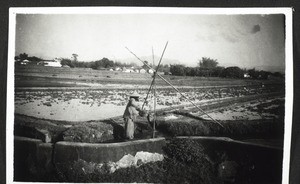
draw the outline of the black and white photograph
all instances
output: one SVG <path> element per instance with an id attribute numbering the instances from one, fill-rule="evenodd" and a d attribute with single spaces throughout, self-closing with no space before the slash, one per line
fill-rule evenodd
<path id="1" fill-rule="evenodd" d="M 53 7 L 51 8 L 10 8 L 9 17 L 9 32 L 7 114 L 7 181 L 15 182 L 120 183 L 188 183 L 221 184 L 238 183 L 251 184 L 262 183 L 266 184 L 287 183 L 288 179 L 292 118 L 293 96 L 292 8 L 167 8 L 133 7 Z"/>

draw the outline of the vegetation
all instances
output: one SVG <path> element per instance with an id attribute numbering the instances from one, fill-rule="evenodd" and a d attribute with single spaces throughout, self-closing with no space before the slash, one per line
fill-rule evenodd
<path id="1" fill-rule="evenodd" d="M 274 73 L 261 70 L 262 71 L 256 71 L 254 67 L 254 69 L 245 70 L 247 69 L 242 69 L 236 66 L 228 67 L 227 68 L 220 66 L 218 66 L 218 63 L 216 59 L 206 58 L 208 57 L 203 57 L 200 61 L 199 59 L 198 67 L 187 67 L 183 65 L 178 64 L 172 65 L 170 67 L 170 71 L 172 75 L 183 76 L 192 76 L 209 77 L 213 77 L 234 78 L 244 78 L 244 74 L 248 74 L 248 77 L 254 79 L 268 79 L 270 76 L 282 78 L 284 77 L 281 73 L 277 72 Z"/>
<path id="2" fill-rule="evenodd" d="M 216 59 L 206 58 L 207 57 L 202 57 L 201 61 L 200 59 L 199 62 L 199 67 L 202 68 L 208 69 L 215 68 L 217 67 L 218 63 Z"/>
<path id="3" fill-rule="evenodd" d="M 62 181 L 75 182 L 113 182 L 121 183 L 126 182 L 131 183 L 135 182 L 140 183 L 203 183 L 209 184 L 220 183 L 217 178 L 215 168 L 213 163 L 207 155 L 202 145 L 195 141 L 187 139 L 188 140 L 172 139 L 164 148 L 166 158 L 162 161 L 156 162 L 152 162 L 135 167 L 124 168 L 116 170 L 113 174 L 109 172 L 108 164 L 104 164 L 100 169 L 96 163 L 89 163 L 83 160 L 79 160 L 72 164 L 71 168 L 66 168 L 59 171 L 59 175 Z"/>
<path id="4" fill-rule="evenodd" d="M 114 139 L 113 134 L 113 127 L 110 125 L 106 124 L 102 122 L 96 122 L 98 123 L 93 123 L 77 125 L 73 126 L 62 133 L 63 141 L 74 142 L 79 142 L 96 143 L 109 141 Z"/>
<path id="5" fill-rule="evenodd" d="M 237 138 L 258 137 L 268 137 L 272 136 L 279 137 L 283 134 L 282 130 L 283 130 L 283 119 L 247 120 L 234 120 L 218 121 L 225 127 L 223 128 L 218 124 L 208 120 L 194 120 L 190 118 L 185 118 L 169 121 L 165 121 L 157 122 L 157 130 L 167 135 L 172 136 L 225 136 L 233 138 Z"/>
<path id="6" fill-rule="evenodd" d="M 244 76 L 244 71 L 238 67 L 228 67 L 224 69 L 223 69 L 221 73 L 222 78 L 223 77 L 230 78 L 243 78 Z"/>
<path id="7" fill-rule="evenodd" d="M 187 67 L 181 64 L 167 65 L 161 65 L 158 71 L 166 74 L 170 74 L 177 76 L 189 76 L 212 77 L 235 78 L 244 78 L 244 74 L 248 74 L 248 77 L 254 79 L 268 79 L 271 75 L 271 77 L 284 78 L 283 74 L 276 72 L 274 73 L 261 70 L 259 71 L 255 70 L 255 68 L 247 70 L 246 69 L 242 69 L 236 66 L 228 67 L 227 68 L 220 66 L 216 59 L 214 59 L 207 57 L 202 57 L 202 59 L 198 61 L 198 67 Z M 138 66 L 134 63 L 127 64 L 116 61 L 113 61 L 105 57 L 99 60 L 93 61 L 88 62 L 78 61 L 78 54 L 72 54 L 72 59 L 64 58 L 60 58 L 62 65 L 66 65 L 72 68 L 91 68 L 97 70 L 114 68 L 119 67 L 119 68 L 128 67 L 136 67 Z M 29 57 L 27 53 L 22 53 L 15 57 L 16 61 L 20 62 L 26 59 L 31 61 L 31 64 L 35 65 L 44 59 L 33 56 Z M 157 66 L 152 66 L 152 64 L 146 61 L 144 62 L 148 64 L 157 70 Z M 148 67 L 144 64 L 144 65 L 140 67 L 148 71 Z"/>
<path id="8" fill-rule="evenodd" d="M 77 57 L 78 59 L 78 54 L 73 53 L 72 55 L 73 59 L 75 62 L 78 61 Z"/>
<path id="9" fill-rule="evenodd" d="M 32 63 L 30 64 L 35 65 L 39 62 L 43 60 L 44 59 L 34 56 L 28 56 L 28 54 L 24 53 L 19 54 L 17 57 L 16 55 L 14 59 L 19 62 L 26 60 L 32 61 L 30 62 Z"/>

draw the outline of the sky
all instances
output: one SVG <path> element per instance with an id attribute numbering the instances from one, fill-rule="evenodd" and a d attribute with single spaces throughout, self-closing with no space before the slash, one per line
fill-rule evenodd
<path id="1" fill-rule="evenodd" d="M 72 14 L 17 14 L 16 19 L 16 41 L 15 54 L 25 53 L 45 59 L 64 58 L 71 58 L 73 53 L 78 54 L 78 60 L 83 61 L 93 61 L 101 59 L 105 57 L 115 61 L 127 61 L 131 60 L 137 63 L 139 62 L 124 48 L 127 47 L 139 57 L 147 57 L 152 55 L 152 47 L 156 56 L 160 56 L 167 41 L 168 45 L 164 57 L 168 62 L 172 61 L 176 64 L 181 64 L 194 67 L 202 57 L 207 57 L 218 60 L 219 66 L 229 67 L 230 66 L 237 66 L 248 69 L 255 68 L 261 70 L 277 71 L 284 72 L 285 66 L 285 30 L 284 15 L 277 14 L 263 15 L 216 15 L 210 14 L 206 15 L 192 14 Z"/>

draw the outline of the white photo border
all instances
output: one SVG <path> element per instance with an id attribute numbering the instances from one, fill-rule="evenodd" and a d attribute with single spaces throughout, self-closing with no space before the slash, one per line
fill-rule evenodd
<path id="1" fill-rule="evenodd" d="M 35 8 L 29 7 L 27 8 L 9 8 L 9 36 L 7 82 L 7 103 L 6 126 L 6 183 L 21 183 L 13 181 L 13 167 L 14 139 L 13 135 L 14 121 L 14 64 L 15 47 L 16 27 L 16 15 L 19 14 L 180 14 L 184 15 L 187 14 L 197 14 L 232 15 L 263 14 L 285 14 L 285 83 L 286 87 L 285 100 L 285 116 L 284 139 L 283 169 L 282 178 L 282 183 L 289 183 L 289 174 L 291 139 L 293 105 L 293 49 L 292 22 L 293 8 L 214 8 L 180 8 L 150 7 L 33 7 Z"/>

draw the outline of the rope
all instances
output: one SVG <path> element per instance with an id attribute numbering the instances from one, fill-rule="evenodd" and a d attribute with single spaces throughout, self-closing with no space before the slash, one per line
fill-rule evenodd
<path id="1" fill-rule="evenodd" d="M 218 122 L 218 121 L 213 118 L 203 110 L 199 107 L 187 97 L 183 94 L 174 86 L 168 81 L 158 73 L 156 72 L 157 75 L 164 81 L 168 84 L 183 97 L 189 101 L 191 103 L 199 110 L 210 118 L 211 120 L 219 125 L 224 128 L 224 126 Z M 142 60 L 136 55 L 126 47 L 125 47 L 128 51 L 144 64 L 148 67 L 148 68 L 153 70 L 153 68 L 147 64 L 147 63 Z"/>

